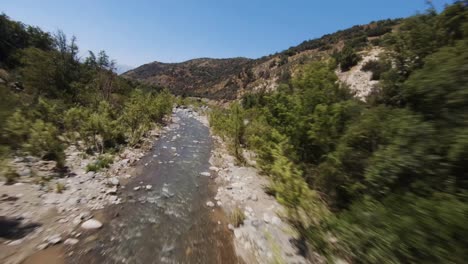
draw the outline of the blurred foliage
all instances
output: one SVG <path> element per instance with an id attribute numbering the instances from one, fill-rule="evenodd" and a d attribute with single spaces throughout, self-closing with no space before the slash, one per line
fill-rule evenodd
<path id="1" fill-rule="evenodd" d="M 381 78 L 382 73 L 389 71 L 391 68 L 391 64 L 384 60 L 384 59 L 381 59 L 377 60 L 371 60 L 365 63 L 362 67 L 362 71 L 372 72 L 371 80 L 380 80 Z"/>
<path id="2" fill-rule="evenodd" d="M 89 56 L 81 60 L 78 56 L 78 48 L 75 37 L 68 38 L 63 32 L 59 31 L 55 34 L 46 33 L 39 29 L 14 21 L 3 14 L 0 17 L 0 114 L 0 138 L 1 160 L 7 159 L 13 155 L 33 155 L 48 160 L 56 160 L 58 167 L 65 167 L 65 157 L 64 150 L 68 144 L 76 144 L 79 148 L 83 147 L 89 152 L 99 153 L 112 152 L 127 144 L 135 144 L 154 124 L 163 122 L 164 116 L 171 112 L 174 100 L 172 95 L 166 90 L 133 82 L 118 76 L 115 72 L 115 64 L 104 51 L 97 53 L 89 52 Z"/>
<path id="3" fill-rule="evenodd" d="M 230 220 L 234 227 L 238 227 L 242 225 L 243 225 L 244 221 L 246 217 L 244 213 L 239 207 L 235 207 L 231 213 L 230 216 Z"/>
<path id="4" fill-rule="evenodd" d="M 386 25 L 367 34 L 385 34 L 379 43 L 388 51 L 376 61 L 366 62 L 364 70 L 373 72 L 373 79 L 379 79 L 380 83 L 365 102 L 355 99 L 345 85 L 338 84 L 334 71 L 336 65 L 332 62 L 322 61 L 307 65 L 297 72 L 289 83 L 280 85 L 274 93 L 246 94 L 242 100 L 243 114 L 249 121 L 244 129 L 243 143 L 258 154 L 258 166 L 272 178 L 268 189 L 287 209 L 289 221 L 308 246 L 306 253 L 319 252 L 331 262 L 338 257 L 353 263 L 464 263 L 468 255 L 468 230 L 465 223 L 468 215 L 468 135 L 468 66 L 468 13 L 466 1 L 457 1 L 438 14 L 432 7 L 426 12 L 403 20 L 392 33 Z M 335 54 L 338 63 L 345 69 L 356 63 L 355 49 L 364 43 L 357 32 L 339 54 Z M 222 130 L 228 126 L 217 124 L 219 117 L 224 120 L 233 120 L 233 108 L 223 110 L 223 115 L 216 113 L 212 119 L 215 129 L 226 136 L 233 135 Z"/>
<path id="5" fill-rule="evenodd" d="M 229 143 L 229 147 L 239 162 L 244 162 L 244 160 L 241 146 L 244 144 L 245 138 L 245 127 L 246 123 L 244 110 L 239 103 L 232 103 L 229 109 L 216 108 L 211 111 L 209 118 L 210 124 L 214 131 L 219 134 Z"/>
<path id="6" fill-rule="evenodd" d="M 113 162 L 114 158 L 109 154 L 103 154 L 98 157 L 97 160 L 87 165 L 86 170 L 87 172 L 91 171 L 93 172 L 97 172 L 101 170 L 101 169 L 108 168 Z"/>

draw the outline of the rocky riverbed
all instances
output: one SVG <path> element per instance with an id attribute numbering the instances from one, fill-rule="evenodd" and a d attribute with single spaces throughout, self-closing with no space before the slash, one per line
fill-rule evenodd
<path id="1" fill-rule="evenodd" d="M 151 132 L 139 148 L 127 148 L 116 156 L 110 168 L 97 173 L 86 171 L 86 165 L 94 161 L 97 157 L 85 155 L 72 145 L 66 152 L 69 170 L 66 176 L 41 184 L 33 179 L 53 173 L 54 164 L 29 157 L 14 159 L 13 164 L 22 176 L 19 183 L 12 185 L 0 185 L 2 242 L 0 246 L 0 262 L 5 263 L 56 263 L 146 263 L 150 262 L 171 263 L 307 263 L 292 244 L 294 232 L 282 218 L 284 209 L 275 199 L 264 192 L 264 187 L 268 185 L 268 179 L 256 170 L 253 154 L 245 152 L 249 166 L 237 166 L 234 157 L 228 154 L 225 144 L 219 137 L 211 135 L 207 118 L 189 109 L 175 109 L 169 126 Z M 246 218 L 241 226 L 235 228 L 228 216 L 236 209 L 241 209 Z M 65 187 L 57 193 L 57 185 Z"/>
<path id="2" fill-rule="evenodd" d="M 0 263 L 19 263 L 35 252 L 60 244 L 70 247 L 76 244 L 80 241 L 82 233 L 89 229 L 100 228 L 102 224 L 95 219 L 94 212 L 107 206 L 121 203 L 119 196 L 123 183 L 127 182 L 134 174 L 135 164 L 150 150 L 155 139 L 167 132 L 168 128 L 156 128 L 148 133 L 137 148 L 127 148 L 114 157 L 114 162 L 108 169 L 104 169 L 98 172 L 87 172 L 86 167 L 97 159 L 97 156 L 87 155 L 76 146 L 72 145 L 66 149 L 66 165 L 69 169 L 62 175 L 55 170 L 55 161 L 43 161 L 33 157 L 17 157 L 11 161 L 11 167 L 17 171 L 20 177 L 14 185 L 8 185 L 0 181 Z M 57 256 L 51 256 L 52 260 Z"/>
<path id="3" fill-rule="evenodd" d="M 274 197 L 265 193 L 264 188 L 270 184 L 267 176 L 262 176 L 256 168 L 255 154 L 244 150 L 244 155 L 247 165 L 238 165 L 235 158 L 229 154 L 226 144 L 220 137 L 213 135 L 214 147 L 211 154 L 210 163 L 210 170 L 217 175 L 215 179 L 217 186 L 216 196 L 208 202 L 224 210 L 229 215 L 236 209 L 242 210 L 245 216 L 243 224 L 236 228 L 230 223 L 229 228 L 233 233 L 236 252 L 246 263 L 307 263 L 306 259 L 300 255 L 296 247 L 292 244 L 295 238 L 295 231 L 282 219 L 285 211 L 283 206 L 278 203 Z M 207 117 L 201 114 L 198 119 L 205 124 L 209 125 Z"/>

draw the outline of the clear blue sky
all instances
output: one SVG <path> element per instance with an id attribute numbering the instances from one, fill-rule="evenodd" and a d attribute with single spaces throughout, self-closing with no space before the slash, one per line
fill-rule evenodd
<path id="1" fill-rule="evenodd" d="M 45 30 L 52 32 L 61 29 L 68 35 L 75 35 L 78 39 L 78 43 L 83 54 L 88 50 L 98 51 L 103 49 L 120 64 L 134 66 L 153 61 L 177 62 L 198 57 L 210 57 L 219 58 L 240 56 L 254 58 L 286 49 L 303 41 L 355 25 L 386 18 L 405 17 L 426 9 L 425 0 L 261 0 L 152 0 L 75 0 L 71 1 L 57 0 L 0 0 L 0 10 L 12 18 L 28 24 L 39 26 Z M 452 0 L 433 0 L 434 5 L 439 9 Z"/>

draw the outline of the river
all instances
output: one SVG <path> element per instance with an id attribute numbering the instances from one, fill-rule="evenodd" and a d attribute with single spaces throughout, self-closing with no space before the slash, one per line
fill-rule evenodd
<path id="1" fill-rule="evenodd" d="M 215 183 L 210 177 L 200 175 L 200 173 L 209 171 L 209 159 L 213 143 L 208 128 L 195 118 L 189 110 L 180 109 L 173 115 L 174 122 L 167 133 L 154 143 L 154 148 L 137 164 L 137 175 L 119 191 L 124 203 L 106 208 L 102 213 L 105 224 L 98 232 L 83 235 L 83 241 L 67 259 L 68 263 L 214 263 L 239 263 L 233 248 L 231 232 L 227 228 L 227 219 L 221 209 L 208 207 L 205 203 L 214 197 Z"/>

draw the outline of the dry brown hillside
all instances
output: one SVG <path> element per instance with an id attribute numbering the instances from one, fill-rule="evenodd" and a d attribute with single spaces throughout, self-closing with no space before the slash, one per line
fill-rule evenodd
<path id="1" fill-rule="evenodd" d="M 154 62 L 146 64 L 123 74 L 123 76 L 149 84 L 166 87 L 170 89 L 174 94 L 180 95 L 204 97 L 214 99 L 224 99 L 231 100 L 241 97 L 245 92 L 267 91 L 275 89 L 278 84 L 288 80 L 298 66 L 325 57 L 341 49 L 346 41 L 356 46 L 369 45 L 376 42 L 380 37 L 391 30 L 398 20 L 384 20 L 364 25 L 360 25 L 312 40 L 306 41 L 282 52 L 270 55 L 257 59 L 239 58 L 217 59 L 205 58 L 195 59 L 179 63 L 168 63 Z"/>

